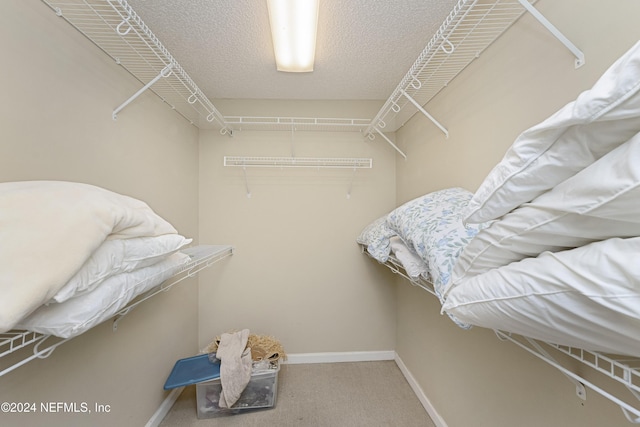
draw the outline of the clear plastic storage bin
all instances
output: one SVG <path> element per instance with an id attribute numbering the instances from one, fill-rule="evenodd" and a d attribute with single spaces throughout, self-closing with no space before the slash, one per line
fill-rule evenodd
<path id="1" fill-rule="evenodd" d="M 197 410 L 197 417 L 201 419 L 236 414 L 252 410 L 272 408 L 276 405 L 277 392 L 278 374 L 280 367 L 279 362 L 276 363 L 266 370 L 256 370 L 255 367 L 250 380 L 237 402 L 230 408 L 220 408 L 218 404 L 222 387 L 220 378 L 196 384 Z"/>

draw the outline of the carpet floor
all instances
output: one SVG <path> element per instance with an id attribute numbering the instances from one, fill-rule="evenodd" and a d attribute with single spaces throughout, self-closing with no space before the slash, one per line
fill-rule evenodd
<path id="1" fill-rule="evenodd" d="M 159 427 L 215 426 L 226 427 L 238 426 L 247 427 L 279 427 L 298 426 L 321 427 L 436 427 L 394 361 L 376 361 L 317 364 L 282 364 L 278 376 L 276 407 L 227 416 L 205 419 L 197 419 L 195 386 L 187 386 Z"/>

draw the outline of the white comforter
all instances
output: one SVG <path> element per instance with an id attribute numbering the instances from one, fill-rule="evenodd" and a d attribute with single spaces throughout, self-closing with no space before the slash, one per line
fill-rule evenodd
<path id="1" fill-rule="evenodd" d="M 87 184 L 55 181 L 0 182 L 0 332 L 9 331 L 20 320 L 53 297 L 81 267 L 90 256 L 105 240 L 160 235 L 176 233 L 175 228 L 155 213 L 142 201 Z"/>
<path id="2" fill-rule="evenodd" d="M 510 149 L 501 163 L 490 173 L 474 196 L 467 209 L 467 221 L 494 219 L 489 227 L 479 232 L 461 253 L 444 296 L 443 310 L 461 324 L 477 325 L 521 334 L 555 343 L 614 353 L 640 356 L 640 199 L 640 41 L 607 71 L 594 87 L 541 124 L 523 133 Z M 553 139 L 540 133 L 540 140 L 531 137 L 544 128 L 553 130 Z"/>

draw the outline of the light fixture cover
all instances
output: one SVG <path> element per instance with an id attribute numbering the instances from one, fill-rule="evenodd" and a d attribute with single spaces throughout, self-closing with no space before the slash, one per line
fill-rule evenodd
<path id="1" fill-rule="evenodd" d="M 309 72 L 313 71 L 315 55 L 316 40 L 319 0 L 267 0 L 272 37 L 278 71 L 293 72 Z"/>

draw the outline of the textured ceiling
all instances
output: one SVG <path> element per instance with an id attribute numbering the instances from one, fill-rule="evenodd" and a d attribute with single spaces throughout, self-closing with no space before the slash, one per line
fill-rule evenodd
<path id="1" fill-rule="evenodd" d="M 270 33 L 266 0 L 129 0 L 128 2 L 206 95 L 212 99 L 285 99 L 360 100 L 387 99 L 454 6 L 458 0 L 320 0 L 320 7 L 315 65 L 312 73 L 283 73 L 276 70 Z"/>

